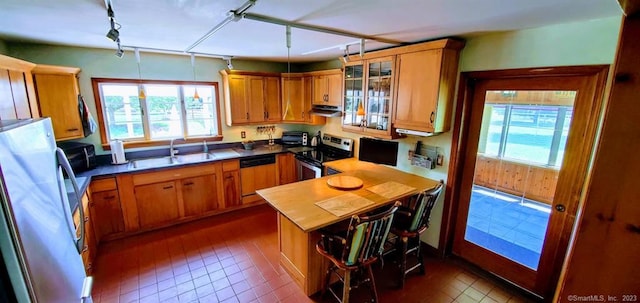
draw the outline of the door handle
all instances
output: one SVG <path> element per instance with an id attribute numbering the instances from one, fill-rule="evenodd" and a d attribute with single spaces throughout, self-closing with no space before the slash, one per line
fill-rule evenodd
<path id="1" fill-rule="evenodd" d="M 559 204 L 555 206 L 555 209 L 559 212 L 564 212 L 566 211 L 566 207 L 564 205 L 560 204 Z"/>

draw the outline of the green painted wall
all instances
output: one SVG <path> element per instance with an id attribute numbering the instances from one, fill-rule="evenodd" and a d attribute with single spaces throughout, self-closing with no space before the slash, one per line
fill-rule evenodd
<path id="1" fill-rule="evenodd" d="M 38 64 L 46 64 L 78 67 L 82 70 L 79 76 L 80 92 L 84 97 L 92 114 L 96 117 L 96 110 L 91 81 L 91 77 L 139 79 L 137 65 L 133 51 L 126 51 L 122 59 L 114 56 L 114 50 L 32 44 L 7 43 L 8 55 Z M 141 52 L 140 74 L 143 79 L 164 80 L 181 80 L 190 81 L 194 79 L 189 55 L 173 55 Z M 222 81 L 219 71 L 226 68 L 226 61 L 216 58 L 196 57 L 196 81 L 210 81 L 219 83 L 219 97 L 222 98 Z M 224 103 L 221 98 L 222 131 L 224 138 L 223 142 L 237 142 L 243 140 L 240 136 L 241 131 L 246 131 L 247 139 L 258 140 L 268 139 L 268 135 L 258 134 L 255 127 L 227 127 L 224 120 Z M 233 60 L 234 69 L 244 70 L 276 72 L 286 72 L 286 63 L 279 63 L 239 60 Z M 101 148 L 99 134 L 97 133 L 79 141 L 95 144 L 98 154 L 109 154 Z M 274 137 L 279 138 L 283 130 L 299 130 L 303 126 L 281 124 L 276 126 Z"/>
<path id="2" fill-rule="evenodd" d="M 619 29 L 621 22 L 621 16 L 588 21 L 546 26 L 538 28 L 516 31 L 487 34 L 468 38 L 461 57 L 461 71 L 473 71 L 531 67 L 560 66 L 594 64 L 611 64 L 616 50 Z"/>
<path id="3" fill-rule="evenodd" d="M 2 54 L 7 55 L 8 51 L 8 49 L 6 43 L 2 40 L 0 40 L 0 54 Z"/>

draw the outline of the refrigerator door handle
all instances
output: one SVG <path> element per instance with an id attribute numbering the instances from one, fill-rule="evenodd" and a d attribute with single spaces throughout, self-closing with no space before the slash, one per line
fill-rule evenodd
<path id="1" fill-rule="evenodd" d="M 59 148 L 56 148 L 56 155 L 60 166 L 66 173 L 68 175 L 74 190 L 75 195 L 78 202 L 78 209 L 80 217 L 81 218 L 78 227 L 80 231 L 80 235 L 74 241 L 79 254 L 81 254 L 84 247 L 85 230 L 84 221 L 85 216 L 81 199 L 79 187 L 75 178 L 73 171 L 63 150 Z"/>

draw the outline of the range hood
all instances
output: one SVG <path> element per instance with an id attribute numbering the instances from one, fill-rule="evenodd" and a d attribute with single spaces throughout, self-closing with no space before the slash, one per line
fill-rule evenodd
<path id="1" fill-rule="evenodd" d="M 406 129 L 403 129 L 400 128 L 396 129 L 396 132 L 400 134 L 407 135 L 420 136 L 425 137 L 434 136 L 440 134 L 440 132 L 429 132 Z"/>
<path id="2" fill-rule="evenodd" d="M 310 114 L 319 116 L 330 117 L 337 117 L 342 116 L 342 108 L 337 106 L 319 105 L 313 105 L 312 110 L 311 108 Z"/>

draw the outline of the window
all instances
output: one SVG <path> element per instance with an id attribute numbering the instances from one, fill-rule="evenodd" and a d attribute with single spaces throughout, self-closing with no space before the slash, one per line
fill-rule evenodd
<path id="1" fill-rule="evenodd" d="M 103 145 L 107 145 L 111 140 L 120 139 L 130 146 L 136 146 L 137 142 L 146 145 L 154 145 L 149 143 L 156 142 L 163 144 L 171 138 L 201 138 L 221 139 L 218 93 L 218 83 L 135 80 L 113 79 L 92 79 L 98 108 Z M 139 98 L 139 93 L 141 89 L 145 92 L 146 98 Z M 199 98 L 194 98 L 196 91 Z"/>
<path id="2" fill-rule="evenodd" d="M 501 158 L 522 162 L 547 166 L 560 167 L 562 163 L 568 133 L 573 111 L 573 101 L 576 92 L 555 91 L 551 92 L 519 91 L 491 91 L 486 94 L 485 113 L 490 118 L 482 124 L 479 152 L 486 156 Z"/>

